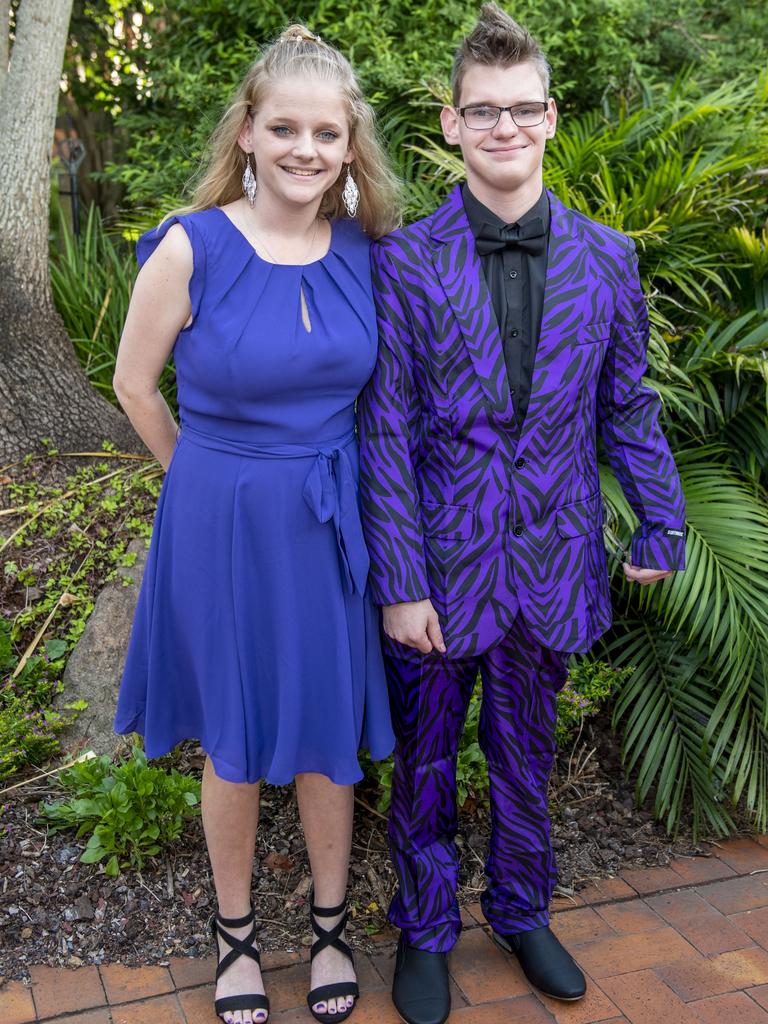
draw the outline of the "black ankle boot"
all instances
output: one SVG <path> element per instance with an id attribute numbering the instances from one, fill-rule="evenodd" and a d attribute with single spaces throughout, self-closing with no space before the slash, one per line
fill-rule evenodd
<path id="1" fill-rule="evenodd" d="M 401 933 L 398 944 L 392 992 L 393 1003 L 402 1020 L 409 1024 L 444 1024 L 450 1012 L 449 977 L 445 953 L 424 951 L 409 945 Z"/>
<path id="2" fill-rule="evenodd" d="M 573 959 L 547 925 L 530 930 L 511 934 L 492 932 L 493 939 L 503 950 L 516 956 L 525 975 L 531 984 L 544 994 L 565 1001 L 579 1000 L 586 992 L 586 979 Z"/>

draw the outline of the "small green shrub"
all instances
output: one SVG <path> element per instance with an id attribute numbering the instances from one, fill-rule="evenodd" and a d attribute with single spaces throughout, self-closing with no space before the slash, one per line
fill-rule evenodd
<path id="1" fill-rule="evenodd" d="M 457 760 L 457 800 L 459 807 L 464 807 L 468 800 L 472 801 L 483 802 L 487 799 L 488 785 L 487 764 L 479 743 L 478 734 L 481 706 L 481 682 L 478 678 L 471 698 Z"/>
<path id="2" fill-rule="evenodd" d="M 130 759 L 114 766 L 107 755 L 77 763 L 60 774 L 58 781 L 71 797 L 43 805 L 42 813 L 54 831 L 76 827 L 78 839 L 89 834 L 87 846 L 80 859 L 84 863 L 95 863 L 106 859 L 105 873 L 115 877 L 123 867 L 141 868 L 147 858 L 157 855 L 165 845 L 179 838 L 186 819 L 199 814 L 200 782 L 175 770 L 168 773 L 159 768 L 149 767 L 142 749 L 133 747 Z"/>
<path id="3" fill-rule="evenodd" d="M 372 761 L 367 752 L 361 752 L 359 759 L 366 780 L 377 788 L 377 797 L 376 806 L 379 812 L 383 814 L 388 811 L 391 801 L 391 794 L 392 778 L 394 767 L 394 761 L 392 756 L 380 761 Z"/>
<path id="4" fill-rule="evenodd" d="M 457 804 L 462 808 L 469 801 L 483 802 L 487 799 L 488 783 L 486 762 L 478 741 L 478 731 L 481 701 L 481 691 L 479 680 L 471 698 L 457 760 L 456 776 L 457 780 Z M 361 760 L 366 777 L 378 787 L 377 809 L 383 814 L 390 807 L 392 779 L 394 766 L 392 757 L 373 763 L 366 754 Z"/>
<path id="5" fill-rule="evenodd" d="M 26 457 L 20 470 L 7 488 L 13 515 L 0 520 L 0 782 L 22 769 L 40 767 L 59 751 L 58 734 L 85 704 L 58 698 L 56 711 L 52 710 L 53 699 L 63 692 L 62 680 L 67 657 L 81 637 L 99 591 L 106 583 L 120 578 L 120 570 L 135 562 L 136 554 L 126 549 L 133 538 L 149 538 L 162 471 L 150 460 L 106 450 L 64 476 L 63 470 L 73 463 L 50 448 L 44 455 Z M 55 484 L 41 482 L 49 473 L 49 463 L 58 463 Z M 18 666 L 26 651 L 29 655 L 19 671 Z"/>
<path id="6" fill-rule="evenodd" d="M 579 731 L 585 718 L 596 714 L 608 700 L 631 675 L 634 669 L 629 667 L 618 670 L 601 661 L 593 662 L 586 660 L 578 660 L 571 665 L 566 683 L 558 695 L 558 709 L 555 736 L 557 745 L 561 747 L 572 741 Z"/>
<path id="7" fill-rule="evenodd" d="M 64 656 L 68 645 L 63 641 L 56 639 L 46 641 L 43 654 L 30 656 L 14 679 L 12 674 L 18 664 L 11 642 L 12 627 L 8 620 L 0 617 L 0 781 L 29 765 L 42 765 L 58 750 L 58 734 L 72 716 L 66 714 L 80 709 L 73 704 L 62 712 L 52 711 L 50 705 L 54 696 L 62 688 L 58 676 L 63 672 Z"/>

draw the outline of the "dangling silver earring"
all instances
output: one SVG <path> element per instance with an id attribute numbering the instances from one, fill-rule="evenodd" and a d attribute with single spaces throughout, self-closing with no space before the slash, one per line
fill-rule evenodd
<path id="1" fill-rule="evenodd" d="M 250 154 L 246 154 L 246 166 L 242 178 L 242 185 L 243 193 L 247 198 L 251 207 L 253 207 L 258 189 L 258 185 L 257 180 L 251 168 L 250 158 Z"/>
<path id="2" fill-rule="evenodd" d="M 360 195 L 359 189 L 352 176 L 350 168 L 348 167 L 347 175 L 342 194 L 342 198 L 349 217 L 355 217 L 358 208 Z"/>

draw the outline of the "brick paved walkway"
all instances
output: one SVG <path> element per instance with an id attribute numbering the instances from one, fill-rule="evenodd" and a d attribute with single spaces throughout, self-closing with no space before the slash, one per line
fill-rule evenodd
<path id="1" fill-rule="evenodd" d="M 465 930 L 450 960 L 453 1000 L 452 1024 L 696 1024 L 768 1024 L 768 836 L 735 840 L 714 848 L 711 858 L 677 858 L 669 867 L 630 871 L 581 891 L 575 901 L 559 901 L 552 924 L 590 978 L 586 999 L 574 1004 L 562 1004 L 533 994 L 516 964 L 490 942 L 477 904 L 464 910 Z M 33 967 L 31 987 L 15 981 L 0 988 L 0 1024 L 26 1024 L 55 1021 L 59 1024 L 217 1024 L 212 1005 L 213 960 L 172 959 L 167 967 L 128 968 L 117 965 L 84 967 L 74 970 Z M 272 1002 L 271 1024 L 312 1024 L 304 999 L 309 976 L 304 954 L 265 954 L 266 983 Z M 398 1024 L 389 997 L 393 952 L 391 945 L 377 956 L 357 958 L 363 996 L 352 1020 L 356 1024 Z"/>

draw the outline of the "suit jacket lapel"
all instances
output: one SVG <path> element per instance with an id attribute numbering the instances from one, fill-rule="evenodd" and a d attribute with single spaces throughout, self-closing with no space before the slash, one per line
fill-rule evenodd
<path id="1" fill-rule="evenodd" d="M 550 192 L 549 197 L 551 214 L 547 263 L 541 324 L 534 362 L 530 398 L 517 449 L 518 456 L 526 449 L 531 438 L 537 431 L 541 414 L 551 400 L 549 381 L 556 361 L 562 352 L 563 346 L 570 343 L 574 307 L 582 304 L 588 292 L 587 284 L 589 276 L 585 271 L 586 249 L 576 229 L 571 211 Z"/>
<path id="2" fill-rule="evenodd" d="M 455 317 L 478 378 L 495 414 L 507 423 L 513 420 L 513 409 L 499 329 L 472 233 L 464 209 L 460 187 L 457 186 L 433 216 L 431 231 L 433 246 L 433 262 L 444 291 Z"/>

